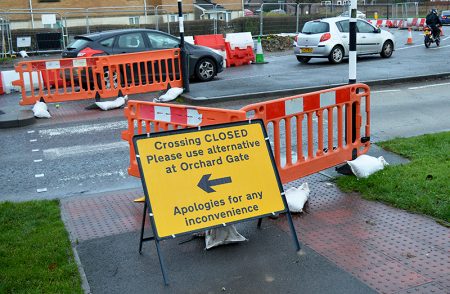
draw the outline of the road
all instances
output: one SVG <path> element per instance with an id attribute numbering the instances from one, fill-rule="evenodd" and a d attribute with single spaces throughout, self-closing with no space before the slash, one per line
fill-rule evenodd
<path id="1" fill-rule="evenodd" d="M 1 130 L 1 151 L 0 159 L 1 165 L 0 180 L 3 184 L 0 199 L 17 201 L 33 199 L 42 199 L 61 198 L 79 195 L 141 187 L 140 180 L 127 175 L 127 170 L 129 159 L 129 151 L 127 142 L 121 140 L 120 132 L 128 126 L 122 115 L 123 110 L 113 110 L 104 118 L 96 120 L 95 115 L 82 113 L 69 122 L 63 119 L 59 121 L 43 120 L 34 125 L 22 128 Z M 396 137 L 405 137 L 450 130 L 450 96 L 444 93 L 450 93 L 450 80 L 438 80 L 434 82 L 427 82 L 378 87 L 372 87 L 371 104 L 371 133 L 372 143 Z M 215 103 L 211 103 L 207 106 L 236 109 L 258 100 L 253 100 Z"/>
<path id="2" fill-rule="evenodd" d="M 348 80 L 348 59 L 341 64 L 330 66 L 328 59 L 313 59 L 307 64 L 302 64 L 297 61 L 293 53 L 286 55 L 269 55 L 266 59 L 270 64 L 255 65 L 243 67 L 232 67 L 219 74 L 218 78 L 209 83 L 201 83 L 191 84 L 191 95 L 193 99 L 199 99 L 203 97 L 214 98 L 218 96 L 251 96 L 255 93 L 284 91 L 292 89 L 315 87 L 341 84 L 345 84 Z M 365 56 L 358 58 L 357 69 L 357 81 L 373 81 L 411 77 L 443 73 L 448 73 L 450 68 L 450 27 L 444 27 L 446 34 L 442 38 L 442 43 L 440 47 L 431 46 L 428 50 L 423 44 L 423 32 L 413 31 L 414 45 L 405 45 L 408 34 L 406 30 L 392 29 L 396 42 L 396 49 L 391 58 L 384 59 L 377 55 Z"/>

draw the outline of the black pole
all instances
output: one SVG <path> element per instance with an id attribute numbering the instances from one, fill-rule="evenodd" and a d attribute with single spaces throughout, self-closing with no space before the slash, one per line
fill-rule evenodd
<path id="1" fill-rule="evenodd" d="M 349 45 L 349 58 L 350 56 L 349 65 L 349 84 L 355 84 L 357 76 L 357 32 L 356 28 L 357 20 L 357 0 L 351 0 L 351 5 L 349 25 L 349 32 L 350 36 Z M 351 138 L 352 142 L 347 142 L 347 144 L 352 143 L 356 140 L 356 103 L 353 103 L 351 107 L 352 111 L 352 126 L 351 130 L 352 134 Z M 356 153 L 353 149 L 352 155 L 352 159 L 356 159 Z"/>
<path id="2" fill-rule="evenodd" d="M 184 20 L 182 10 L 182 0 L 178 0 L 178 9 L 179 29 L 180 39 L 181 59 L 182 77 L 184 92 L 189 92 L 189 74 L 188 57 L 187 53 L 185 49 L 184 34 Z"/>

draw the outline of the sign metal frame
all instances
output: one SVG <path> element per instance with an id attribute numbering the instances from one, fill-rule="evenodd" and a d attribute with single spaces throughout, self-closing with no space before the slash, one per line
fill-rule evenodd
<path id="1" fill-rule="evenodd" d="M 262 218 L 280 213 L 286 213 L 295 246 L 297 251 L 301 249 L 289 209 L 286 200 L 283 186 L 276 165 L 275 160 L 265 126 L 263 120 L 257 119 L 255 120 L 250 120 L 211 125 L 200 127 L 189 128 L 172 130 L 152 133 L 141 134 L 133 136 L 133 143 L 136 153 L 136 158 L 141 176 L 141 180 L 145 196 L 143 215 L 140 237 L 139 250 L 140 254 L 142 251 L 142 243 L 148 241 L 155 241 L 155 243 L 159 259 L 162 273 L 165 285 L 168 285 L 164 263 L 162 256 L 160 252 L 159 241 L 166 239 L 170 239 L 185 235 L 203 231 L 209 229 L 231 225 L 236 223 L 245 222 L 258 219 L 257 227 L 260 229 Z M 256 216 L 225 223 L 220 225 L 210 226 L 164 237 L 159 237 L 153 214 L 146 182 L 139 152 L 137 141 L 139 140 L 164 136 L 168 136 L 178 134 L 196 132 L 206 130 L 211 130 L 250 124 L 259 124 L 264 137 L 264 140 L 282 200 L 284 209 Z M 153 236 L 144 238 L 144 230 L 147 213 L 149 216 Z"/>

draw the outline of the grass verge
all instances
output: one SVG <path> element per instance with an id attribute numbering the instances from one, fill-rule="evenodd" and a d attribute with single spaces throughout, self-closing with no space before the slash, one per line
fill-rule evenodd
<path id="1" fill-rule="evenodd" d="M 438 219 L 441 224 L 448 226 L 450 222 L 450 131 L 436 134 L 429 134 L 417 137 L 396 139 L 376 144 L 385 149 L 396 153 L 410 159 L 410 163 L 401 165 L 389 166 L 365 179 L 357 179 L 353 176 L 339 177 L 337 183 L 340 189 L 346 192 L 354 191 L 360 192 L 365 199 L 381 201 L 402 209 L 428 215 Z"/>
<path id="2" fill-rule="evenodd" d="M 68 235 L 60 216 L 59 201 L 33 201 L 31 202 L 16 203 L 6 202 L 0 203 L 0 293 L 83 293 L 79 273 L 74 258 Z"/>

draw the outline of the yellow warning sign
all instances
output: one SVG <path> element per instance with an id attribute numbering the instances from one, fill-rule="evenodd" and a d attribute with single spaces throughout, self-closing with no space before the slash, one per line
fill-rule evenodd
<path id="1" fill-rule="evenodd" d="M 200 129 L 186 129 L 152 134 L 149 138 L 145 135 L 135 136 L 134 141 L 143 183 L 153 215 L 157 238 L 162 238 L 266 215 L 287 210 L 281 195 L 282 188 L 271 153 L 263 123 L 259 120 L 251 123 L 247 122 L 210 126 Z"/>

